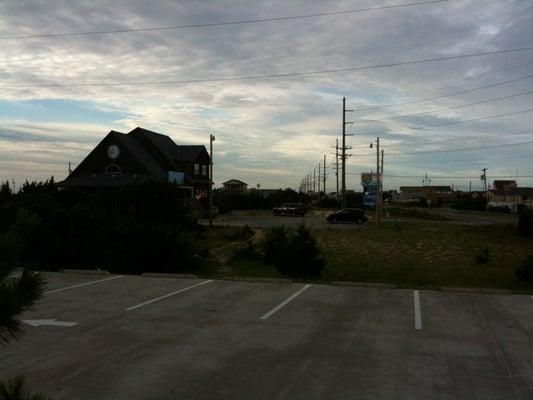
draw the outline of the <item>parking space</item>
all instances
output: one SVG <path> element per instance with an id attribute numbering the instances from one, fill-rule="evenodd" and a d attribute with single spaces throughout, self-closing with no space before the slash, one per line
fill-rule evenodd
<path id="1" fill-rule="evenodd" d="M 310 399 L 383 398 L 416 399 L 533 399 L 533 299 L 529 296 L 466 294 L 405 290 L 344 287 L 299 283 L 287 284 L 185 279 L 49 274 L 49 292 L 35 310 L 23 316 L 25 320 L 45 320 L 44 325 L 27 326 L 25 338 L 2 349 L 0 379 L 24 373 L 33 388 L 58 399 L 186 398 L 191 399 Z M 78 323 L 73 326 L 49 325 L 49 320 Z"/>

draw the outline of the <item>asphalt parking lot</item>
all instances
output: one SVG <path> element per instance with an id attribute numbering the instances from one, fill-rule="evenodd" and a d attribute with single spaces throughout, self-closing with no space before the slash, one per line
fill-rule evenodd
<path id="1" fill-rule="evenodd" d="M 332 286 L 313 284 L 222 281 L 199 279 L 173 279 L 126 276 L 48 273 L 48 292 L 35 310 L 24 315 L 26 334 L 19 342 L 12 342 L 0 351 L 0 379 L 24 373 L 32 388 L 58 399 L 476 399 L 533 399 L 533 298 L 529 295 L 498 295 Z"/>

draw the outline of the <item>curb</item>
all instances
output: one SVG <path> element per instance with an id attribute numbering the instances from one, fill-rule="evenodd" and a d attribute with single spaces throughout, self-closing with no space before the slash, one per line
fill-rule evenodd
<path id="1" fill-rule="evenodd" d="M 232 281 L 256 282 L 259 283 L 293 283 L 293 281 L 289 279 L 285 278 L 272 278 L 252 277 L 224 277 L 220 278 L 216 278 L 218 279 Z"/>
<path id="2" fill-rule="evenodd" d="M 505 289 L 481 289 L 481 293 L 488 294 L 509 295 L 512 294 L 511 290 Z"/>
<path id="3" fill-rule="evenodd" d="M 468 293 L 480 293 L 482 289 L 478 288 L 472 288 L 452 287 L 441 287 L 440 291 L 441 290 L 443 292 L 449 292 Z"/>
<path id="4" fill-rule="evenodd" d="M 142 277 L 163 278 L 184 279 L 198 279 L 198 276 L 194 274 L 189 274 L 169 273 L 142 273 L 141 275 Z"/>
<path id="5" fill-rule="evenodd" d="M 58 271 L 62 273 L 66 273 L 71 274 L 69 273 L 78 274 L 82 274 L 101 275 L 110 275 L 109 271 L 105 270 L 95 269 L 96 270 L 84 269 L 61 269 Z"/>
<path id="6" fill-rule="evenodd" d="M 361 282 L 339 281 L 334 281 L 330 284 L 334 286 L 349 287 L 361 287 L 376 288 L 391 289 L 395 289 L 398 287 L 394 284 L 383 283 L 367 282 Z"/>
<path id="7" fill-rule="evenodd" d="M 470 293 L 492 294 L 501 295 L 508 295 L 512 294 L 511 290 L 507 289 L 501 289 L 479 288 L 473 288 L 451 287 L 441 287 L 441 291 L 444 292 Z"/>

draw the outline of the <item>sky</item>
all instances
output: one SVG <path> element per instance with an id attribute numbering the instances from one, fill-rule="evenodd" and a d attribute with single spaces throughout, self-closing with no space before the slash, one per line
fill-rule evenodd
<path id="1" fill-rule="evenodd" d="M 420 185 L 427 173 L 432 184 L 451 185 L 462 190 L 481 188 L 481 168 L 487 168 L 487 181 L 517 177 L 520 186 L 533 186 L 533 2 L 528 0 L 453 0 L 398 7 L 387 6 L 416 3 L 422 0 L 330 1 L 141 1 L 28 1 L 0 0 L 0 179 L 17 182 L 66 178 L 70 161 L 75 167 L 110 130 L 127 132 L 138 126 L 168 135 L 179 144 L 209 144 L 209 134 L 215 134 L 215 187 L 231 177 L 245 181 L 250 187 L 298 189 L 301 182 L 326 157 L 327 191 L 335 191 L 335 140 L 342 134 L 342 98 L 346 96 L 347 112 L 347 145 L 352 146 L 346 163 L 347 188 L 361 191 L 360 173 L 376 169 L 376 150 L 368 145 L 378 137 L 384 152 L 384 189 L 396 189 L 402 185 Z M 174 27 L 183 28 L 114 33 L 62 35 L 72 33 Z M 288 19 L 229 24 L 220 23 L 281 18 L 347 11 L 346 13 Z M 287 77 L 279 75 L 316 71 L 324 72 Z M 513 50 L 508 52 L 467 57 L 457 56 Z"/>

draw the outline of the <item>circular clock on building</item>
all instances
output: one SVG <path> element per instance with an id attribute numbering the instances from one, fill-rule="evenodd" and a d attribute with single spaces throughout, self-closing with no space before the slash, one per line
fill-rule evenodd
<path id="1" fill-rule="evenodd" d="M 110 145 L 107 150 L 107 154 L 109 158 L 114 159 L 118 158 L 120 151 L 119 147 L 116 145 Z"/>

